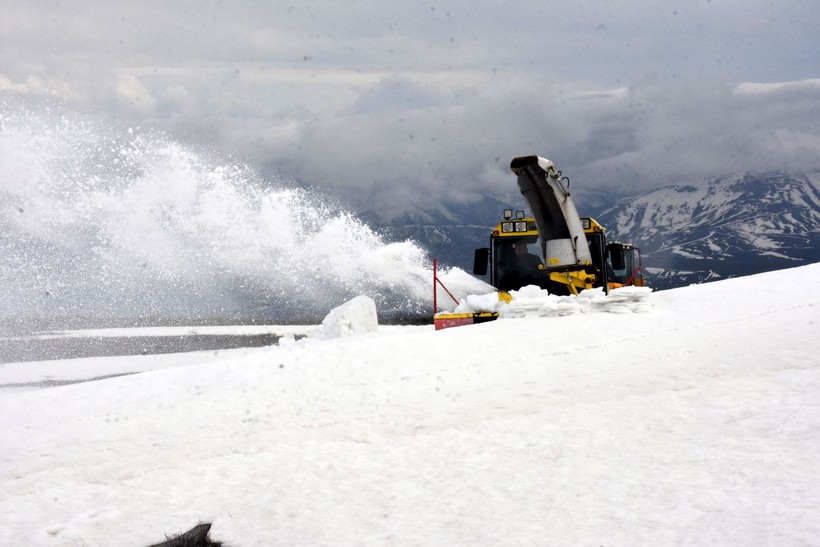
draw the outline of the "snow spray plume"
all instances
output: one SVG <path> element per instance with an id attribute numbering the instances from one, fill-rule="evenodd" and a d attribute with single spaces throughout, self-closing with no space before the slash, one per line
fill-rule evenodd
<path id="1" fill-rule="evenodd" d="M 353 296 L 365 293 L 376 301 L 379 311 L 397 316 L 428 313 L 431 275 L 425 252 L 414 242 L 388 243 L 349 212 L 312 193 L 261 180 L 254 171 L 242 165 L 218 163 L 162 135 L 132 130 L 117 134 L 58 109 L 15 108 L 0 101 L 0 313 L 5 319 L 20 317 L 106 320 L 175 319 L 186 321 L 314 319 Z"/>

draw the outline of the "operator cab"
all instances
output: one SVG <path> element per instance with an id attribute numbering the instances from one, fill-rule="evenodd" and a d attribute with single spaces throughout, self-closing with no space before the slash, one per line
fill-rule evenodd
<path id="1" fill-rule="evenodd" d="M 511 208 L 504 211 L 504 220 L 497 225 L 491 235 L 489 248 L 475 249 L 474 273 L 481 276 L 488 274 L 488 263 L 490 267 L 490 284 L 502 291 L 517 290 L 524 286 L 533 285 L 548 288 L 550 281 L 545 273 L 541 253 L 540 239 L 534 219 L 524 217 L 524 211 L 517 211 L 514 218 Z"/>
<path id="2" fill-rule="evenodd" d="M 616 283 L 623 286 L 645 286 L 645 281 L 643 276 L 642 263 L 640 249 L 630 244 L 614 243 L 606 245 L 607 251 L 607 258 L 609 269 L 608 278 L 611 283 Z"/>

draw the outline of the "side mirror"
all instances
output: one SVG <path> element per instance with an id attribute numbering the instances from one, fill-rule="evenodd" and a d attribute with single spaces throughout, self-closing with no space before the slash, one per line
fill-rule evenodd
<path id="1" fill-rule="evenodd" d="M 473 274 L 479 276 L 483 276 L 487 274 L 490 252 L 490 248 L 480 248 L 475 250 L 474 257 Z"/>
<path id="2" fill-rule="evenodd" d="M 608 253 L 613 269 L 618 270 L 622 270 L 626 268 L 625 263 L 624 250 L 622 245 L 618 244 L 609 244 L 607 248 Z"/>

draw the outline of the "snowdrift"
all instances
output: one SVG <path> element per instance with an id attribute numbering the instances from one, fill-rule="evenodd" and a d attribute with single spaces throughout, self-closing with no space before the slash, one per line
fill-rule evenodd
<path id="1" fill-rule="evenodd" d="M 230 545 L 264 545 L 735 544 L 811 544 L 819 537 L 820 453 L 820 341 L 818 322 L 820 265 L 816 265 L 652 294 L 648 313 L 582 313 L 495 322 L 434 332 L 432 326 L 384 329 L 325 340 L 308 340 L 283 346 L 230 352 L 216 359 L 180 357 L 179 365 L 133 375 L 21 393 L 0 393 L 0 545 L 148 545 L 201 521 L 212 522 L 211 536 Z"/>
<path id="2" fill-rule="evenodd" d="M 548 290 L 532 285 L 508 292 L 511 298 L 509 302 L 500 299 L 497 292 L 475 295 L 466 295 L 455 309 L 453 313 L 467 313 L 498 312 L 500 318 L 524 318 L 560 316 L 576 313 L 600 312 L 621 313 L 640 313 L 649 311 L 651 307 L 650 297 L 652 290 L 647 287 L 624 287 L 611 290 L 607 295 L 602 288 L 581 291 L 578 295 L 561 296 L 550 294 Z"/>

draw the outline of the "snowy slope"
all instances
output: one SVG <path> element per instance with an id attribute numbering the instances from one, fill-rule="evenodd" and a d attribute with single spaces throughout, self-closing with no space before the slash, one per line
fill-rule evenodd
<path id="1" fill-rule="evenodd" d="M 211 536 L 232 545 L 622 545 L 649 544 L 808 545 L 820 538 L 820 335 L 820 264 L 652 294 L 653 310 L 640 314 L 580 313 L 564 317 L 513 319 L 435 332 L 429 327 L 409 327 L 326 341 L 308 341 L 232 354 L 227 359 L 197 364 L 186 358 L 177 366 L 118 378 L 0 396 L 0 545 L 145 545 L 192 527 L 199 519 L 214 523 Z"/>
<path id="2" fill-rule="evenodd" d="M 610 229 L 610 235 L 640 245 L 645 255 L 653 286 L 663 288 L 796 266 L 820 260 L 820 191 L 817 174 L 790 175 L 776 173 L 765 175 L 743 174 L 681 186 L 669 186 L 622 201 L 601 214 L 599 220 Z"/>

